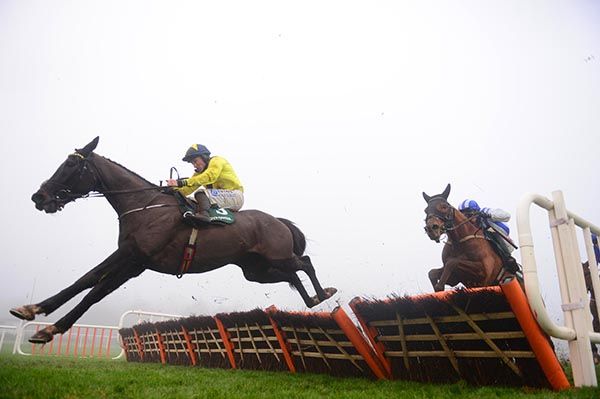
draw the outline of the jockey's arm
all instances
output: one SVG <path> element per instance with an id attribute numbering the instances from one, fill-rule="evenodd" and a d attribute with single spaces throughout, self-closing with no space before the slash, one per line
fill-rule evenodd
<path id="1" fill-rule="evenodd" d="M 498 208 L 494 209 L 488 208 L 482 208 L 481 212 L 488 217 L 491 221 L 502 222 L 507 222 L 509 221 L 511 216 L 508 212 Z"/>
<path id="2" fill-rule="evenodd" d="M 200 173 L 195 173 L 192 177 L 176 181 L 178 186 L 177 190 L 186 196 L 192 193 L 202 186 L 206 186 L 215 183 L 219 178 L 223 169 L 224 163 L 224 159 L 217 157 L 213 157 L 210 161 L 206 169 Z"/>

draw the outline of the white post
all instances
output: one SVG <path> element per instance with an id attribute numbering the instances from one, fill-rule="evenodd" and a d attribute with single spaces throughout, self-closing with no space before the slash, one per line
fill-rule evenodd
<path id="1" fill-rule="evenodd" d="M 562 307 L 567 327 L 575 329 L 576 339 L 569 341 L 569 351 L 575 386 L 596 386 L 597 384 L 589 335 L 590 330 L 592 330 L 591 317 L 589 310 L 589 297 L 584 284 L 584 277 L 575 232 L 574 220 L 568 217 L 564 199 L 561 191 L 553 191 L 553 197 L 554 207 L 553 211 L 555 220 L 551 227 L 555 231 L 558 238 L 558 255 L 556 259 L 557 269 L 561 287 Z"/>

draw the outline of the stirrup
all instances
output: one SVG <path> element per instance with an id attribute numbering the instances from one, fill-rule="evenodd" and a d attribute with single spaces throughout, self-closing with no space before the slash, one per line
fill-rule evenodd
<path id="1" fill-rule="evenodd" d="M 208 224 L 212 222 L 210 216 L 197 213 L 192 213 L 191 211 L 187 211 L 183 214 L 183 218 L 186 220 L 194 221 L 195 222 L 204 223 Z"/>

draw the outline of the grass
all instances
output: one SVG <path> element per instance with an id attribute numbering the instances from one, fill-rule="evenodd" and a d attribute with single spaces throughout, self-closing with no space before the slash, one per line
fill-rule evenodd
<path id="1" fill-rule="evenodd" d="M 238 398 L 392 398 L 421 398 L 425 399 L 454 397 L 473 398 L 600 398 L 600 388 L 587 388 L 558 392 L 544 390 L 520 389 L 501 387 L 472 387 L 462 383 L 441 385 L 425 384 L 402 381 L 374 381 L 358 378 L 336 378 L 319 374 L 294 374 L 279 372 L 209 369 L 171 365 L 130 363 L 112 360 L 35 357 L 0 355 L 0 398 L 69 398 Z"/>

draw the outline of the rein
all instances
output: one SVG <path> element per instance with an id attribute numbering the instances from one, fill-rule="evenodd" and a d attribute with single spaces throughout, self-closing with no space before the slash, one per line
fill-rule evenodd
<path id="1" fill-rule="evenodd" d="M 447 231 L 451 231 L 455 230 L 468 222 L 470 222 L 478 216 L 477 214 L 474 214 L 462 222 L 456 225 L 448 227 L 445 227 L 446 232 Z M 455 218 L 451 219 L 454 220 L 454 219 Z"/>
<path id="2" fill-rule="evenodd" d="M 84 194 L 74 193 L 67 189 L 68 186 L 55 182 L 51 182 L 61 187 L 66 187 L 59 189 L 60 193 L 59 197 L 73 201 L 80 198 L 93 198 L 106 197 L 106 195 L 114 195 L 132 193 L 153 190 L 158 190 L 164 193 L 166 187 L 156 186 L 119 190 L 107 190 L 103 192 L 96 191 Z M 81 174 L 88 164 L 89 168 L 94 180 L 94 189 L 98 186 L 103 187 L 105 186 L 101 174 L 98 169 L 88 158 L 77 152 L 70 155 L 80 158 L 83 166 L 78 170 Z M 145 206 L 129 210 L 118 216 L 118 220 L 129 214 L 151 209 L 163 207 L 178 206 L 171 204 L 162 204 L 148 205 L 157 198 L 159 194 L 158 193 L 150 199 Z M 171 173 L 172 175 L 174 167 L 172 168 Z M 78 173 L 75 170 L 73 174 Z"/>

